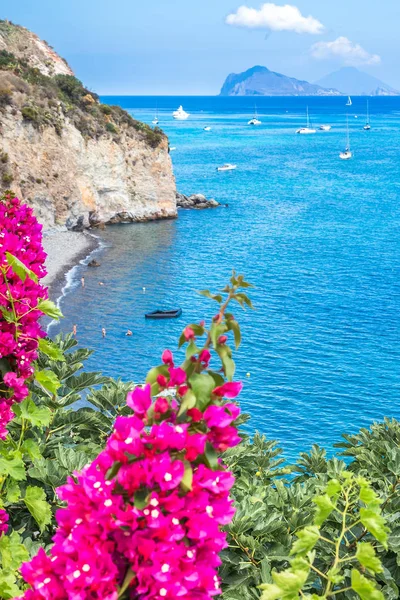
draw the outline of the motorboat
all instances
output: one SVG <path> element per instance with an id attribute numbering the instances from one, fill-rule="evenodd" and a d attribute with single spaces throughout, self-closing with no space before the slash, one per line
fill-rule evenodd
<path id="1" fill-rule="evenodd" d="M 320 131 L 330 131 L 332 127 L 331 125 L 321 125 L 319 128 Z"/>
<path id="2" fill-rule="evenodd" d="M 183 109 L 182 104 L 179 108 L 172 113 L 173 118 L 177 120 L 186 120 L 190 115 Z"/>
<path id="3" fill-rule="evenodd" d="M 178 309 L 170 310 L 156 310 L 152 312 L 148 313 L 145 313 L 145 318 L 148 319 L 159 319 L 176 318 L 182 315 L 182 310 L 183 309 L 179 308 Z"/>
<path id="4" fill-rule="evenodd" d="M 212 130 L 213 129 L 209 126 L 206 126 L 202 129 L 207 132 L 208 132 Z"/>
<path id="5" fill-rule="evenodd" d="M 170 153 L 171 151 L 175 151 L 176 149 L 176 147 L 170 147 L 169 149 Z"/>
<path id="6" fill-rule="evenodd" d="M 348 160 L 352 158 L 352 153 L 350 147 L 349 127 L 348 120 L 348 114 L 346 117 L 346 146 L 344 151 L 340 152 L 339 157 L 343 160 Z"/>
<path id="7" fill-rule="evenodd" d="M 313 128 L 310 121 L 309 114 L 308 105 L 306 113 L 307 117 L 307 122 L 306 127 L 303 127 L 297 130 L 296 133 L 299 134 L 314 134 L 316 133 L 316 129 Z"/>
<path id="8" fill-rule="evenodd" d="M 217 167 L 217 171 L 229 171 L 234 170 L 238 167 L 236 165 L 229 163 L 227 163 L 219 167 Z"/>

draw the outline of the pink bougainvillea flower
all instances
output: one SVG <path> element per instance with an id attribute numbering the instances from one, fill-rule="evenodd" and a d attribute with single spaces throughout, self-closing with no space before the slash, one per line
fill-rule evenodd
<path id="1" fill-rule="evenodd" d="M 213 390 L 213 394 L 220 397 L 235 398 L 241 391 L 243 386 L 241 382 L 226 382 L 221 386 L 217 387 Z"/>
<path id="2" fill-rule="evenodd" d="M 174 366 L 173 355 L 171 351 L 167 349 L 163 351 L 162 358 L 162 362 L 167 365 L 172 367 Z"/>
<path id="3" fill-rule="evenodd" d="M 127 403 L 134 411 L 137 416 L 142 416 L 147 413 L 147 411 L 151 404 L 151 387 L 148 383 L 144 388 L 136 387 L 133 391 L 128 393 L 127 399 Z"/>
<path id="4" fill-rule="evenodd" d="M 186 373 L 183 369 L 179 368 L 170 368 L 169 370 L 170 376 L 169 387 L 180 386 L 186 381 Z"/>
<path id="5" fill-rule="evenodd" d="M 7 523 L 9 519 L 9 517 L 5 510 L 1 509 L 0 510 L 0 538 L 3 534 L 7 533 L 8 528 L 8 524 Z"/>
<path id="6" fill-rule="evenodd" d="M 195 335 L 194 331 L 191 327 L 187 326 L 184 330 L 184 332 L 183 333 L 186 340 L 187 341 L 193 340 L 195 339 Z"/>

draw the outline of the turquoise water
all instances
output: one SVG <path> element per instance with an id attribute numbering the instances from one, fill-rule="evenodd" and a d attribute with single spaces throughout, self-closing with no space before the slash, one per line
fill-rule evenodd
<path id="1" fill-rule="evenodd" d="M 73 282 L 61 303 L 66 318 L 50 332 L 69 331 L 76 322 L 80 344 L 96 349 L 89 366 L 112 376 L 141 381 L 149 367 L 157 363 L 163 347 L 175 348 L 177 337 L 186 323 L 212 315 L 214 307 L 195 290 L 223 286 L 234 267 L 257 286 L 251 293 L 256 310 L 244 312 L 238 307 L 234 312 L 243 327 L 244 343 L 237 355 L 238 376 L 245 384 L 241 399 L 243 409 L 251 414 L 250 431 L 257 429 L 280 442 L 289 458 L 316 442 L 330 450 L 343 432 L 352 432 L 386 416 L 400 418 L 400 315 L 400 98 L 370 99 L 372 131 L 363 132 L 366 99 L 354 98 L 349 118 L 353 161 L 339 161 L 339 152 L 345 145 L 345 98 L 257 98 L 257 109 L 263 125 L 254 129 L 246 125 L 254 107 L 252 98 L 103 98 L 126 108 L 136 117 L 150 123 L 158 106 L 160 125 L 169 136 L 178 189 L 185 194 L 202 193 L 230 206 L 206 211 L 180 211 L 178 221 L 107 227 L 102 239 L 109 248 L 100 252 L 101 269 L 77 268 L 75 276 L 85 275 L 85 289 Z M 154 322 L 144 320 L 144 313 L 155 308 L 182 306 L 184 315 L 176 321 Z M 332 124 L 332 131 L 297 137 L 293 131 L 304 124 L 307 102 L 314 125 Z M 191 115 L 188 121 L 174 122 L 170 113 L 181 103 Z M 217 174 L 215 167 L 226 162 L 237 163 L 237 171 Z M 107 338 L 101 339 L 101 326 L 107 328 Z M 211 125 L 212 132 L 203 132 L 204 125 Z M 131 338 L 124 336 L 128 328 L 134 332 Z"/>

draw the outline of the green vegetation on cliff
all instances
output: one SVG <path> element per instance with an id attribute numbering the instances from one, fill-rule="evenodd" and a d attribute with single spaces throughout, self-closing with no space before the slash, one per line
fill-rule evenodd
<path id="1" fill-rule="evenodd" d="M 52 126 L 60 136 L 67 119 L 87 138 L 97 139 L 104 135 L 111 135 L 117 140 L 123 132 L 127 135 L 138 133 L 140 138 L 152 147 L 156 148 L 165 137 L 161 129 L 151 127 L 134 119 L 125 111 L 117 106 L 102 105 L 97 94 L 90 91 L 72 74 L 57 73 L 51 76 L 43 73 L 31 59 L 36 57 L 16 56 L 13 52 L 3 49 L 0 53 L 0 115 L 9 111 L 15 116 L 20 112 L 25 122 L 39 129 Z M 24 29 L 4 21 L 0 21 L 0 38 L 7 40 L 14 33 L 27 36 L 31 33 Z M 61 59 L 53 53 L 60 62 Z"/>

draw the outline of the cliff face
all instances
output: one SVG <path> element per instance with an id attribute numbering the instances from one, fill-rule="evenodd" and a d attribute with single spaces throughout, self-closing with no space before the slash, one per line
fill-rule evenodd
<path id="1" fill-rule="evenodd" d="M 70 228 L 113 222 L 149 220 L 176 216 L 176 189 L 168 147 L 168 140 L 161 130 L 153 129 L 133 119 L 123 109 L 100 104 L 96 95 L 87 90 L 76 80 L 67 64 L 46 44 L 29 31 L 2 21 L 0 27 L 0 183 L 3 189 L 10 188 L 33 206 L 41 222 L 48 228 L 58 225 L 65 225 Z"/>

